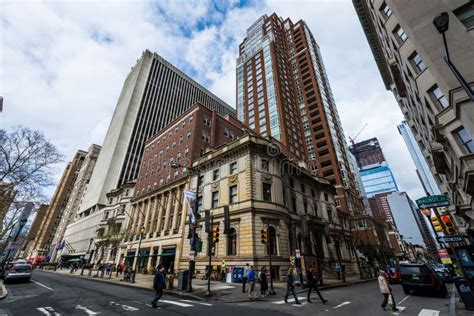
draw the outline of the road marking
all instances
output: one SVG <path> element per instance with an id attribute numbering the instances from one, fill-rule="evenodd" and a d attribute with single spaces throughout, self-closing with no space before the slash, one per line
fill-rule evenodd
<path id="1" fill-rule="evenodd" d="M 422 309 L 418 315 L 419 316 L 438 316 L 440 312 L 441 311 L 426 309 Z"/>
<path id="2" fill-rule="evenodd" d="M 345 302 L 344 302 L 332 308 L 335 309 L 336 309 L 349 304 L 352 302 L 347 301 Z"/>
<path id="3" fill-rule="evenodd" d="M 138 311 L 139 309 L 134 307 L 122 304 L 121 304 L 114 302 L 110 302 L 109 305 L 113 305 L 118 306 L 127 311 Z"/>
<path id="4" fill-rule="evenodd" d="M 180 300 L 180 301 L 190 303 L 194 303 L 206 306 L 213 306 L 212 304 L 208 303 L 199 302 L 190 300 L 182 300 L 184 299 Z"/>
<path id="5" fill-rule="evenodd" d="M 163 302 L 165 303 L 172 304 L 183 307 L 191 307 L 194 305 L 183 303 L 167 300 L 159 300 L 159 302 Z"/>
<path id="6" fill-rule="evenodd" d="M 139 301 L 135 301 L 133 302 L 137 303 L 148 306 L 148 307 L 152 307 L 152 305 L 150 304 L 144 303 Z"/>
<path id="7" fill-rule="evenodd" d="M 273 302 L 271 303 L 275 304 L 279 304 L 277 305 L 285 304 L 285 300 L 282 300 Z M 299 297 L 298 296 L 298 300 L 304 300 L 307 298 L 305 297 L 301 297 L 303 296 Z M 292 298 L 287 300 L 289 301 L 287 302 L 291 302 L 291 303 L 295 301 L 295 300 L 296 299 Z"/>
<path id="8" fill-rule="evenodd" d="M 83 306 L 79 305 L 78 305 L 74 308 L 77 309 L 82 310 L 88 314 L 86 315 L 96 315 L 101 313 L 99 312 L 95 312 Z"/>
<path id="9" fill-rule="evenodd" d="M 392 315 L 398 315 L 406 309 L 406 307 L 401 306 L 397 306 L 398 311 L 396 312 L 392 312 Z"/>
<path id="10" fill-rule="evenodd" d="M 32 282 L 41 286 L 49 290 L 54 291 L 53 289 L 47 286 L 33 280 L 31 280 Z"/>
<path id="11" fill-rule="evenodd" d="M 52 315 L 56 316 L 60 316 L 61 314 L 55 311 L 53 307 L 47 306 L 49 307 L 40 307 L 36 309 L 45 315 L 50 316 Z"/>
<path id="12" fill-rule="evenodd" d="M 302 307 L 304 305 L 308 303 L 306 302 L 300 302 L 300 304 L 293 304 L 292 306 L 298 307 Z"/>
<path id="13" fill-rule="evenodd" d="M 400 304 L 402 303 L 410 297 L 410 295 L 407 296 L 397 303 Z"/>

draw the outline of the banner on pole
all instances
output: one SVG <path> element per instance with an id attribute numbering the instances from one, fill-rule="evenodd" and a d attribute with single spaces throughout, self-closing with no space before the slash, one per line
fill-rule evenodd
<path id="1" fill-rule="evenodd" d="M 196 200 L 196 192 L 190 191 L 186 191 L 185 189 L 184 194 L 189 205 L 189 212 L 190 220 L 192 224 L 196 224 L 195 210 Z"/>

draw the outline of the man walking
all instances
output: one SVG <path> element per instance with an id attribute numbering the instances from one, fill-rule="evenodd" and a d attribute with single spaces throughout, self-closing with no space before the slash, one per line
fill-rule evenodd
<path id="1" fill-rule="evenodd" d="M 335 266 L 335 271 L 337 275 L 337 279 L 340 280 L 341 278 L 341 265 L 338 263 L 336 263 Z"/>
<path id="2" fill-rule="evenodd" d="M 244 266 L 243 275 L 243 280 L 242 278 L 243 282 L 242 293 L 245 293 L 245 287 L 248 280 L 248 274 L 250 270 L 249 264 L 247 262 L 245 268 Z"/>
<path id="3" fill-rule="evenodd" d="M 157 308 L 157 303 L 163 294 L 163 289 L 165 288 L 166 280 L 165 274 L 164 271 L 165 270 L 163 265 L 161 264 L 160 263 L 155 271 L 155 275 L 153 285 L 153 287 L 156 293 L 155 297 L 151 302 L 151 304 L 153 308 Z"/>
<path id="4" fill-rule="evenodd" d="M 318 287 L 318 280 L 315 276 L 315 274 L 313 266 L 311 265 L 307 271 L 306 273 L 308 282 L 308 290 L 307 299 L 308 303 L 311 303 L 310 295 L 312 290 L 315 290 L 319 297 L 323 303 L 327 303 L 328 301 L 322 297 Z"/>
<path id="5" fill-rule="evenodd" d="M 267 277 L 266 273 L 267 271 L 265 266 L 263 266 L 258 276 L 260 284 L 261 294 L 262 297 L 266 296 L 268 291 L 268 284 Z"/>
<path id="6" fill-rule="evenodd" d="M 287 289 L 284 301 L 286 302 L 284 303 L 288 303 L 288 300 L 287 300 L 290 292 L 290 290 L 295 300 L 295 304 L 299 305 L 301 304 L 298 299 L 296 295 L 294 290 L 295 288 L 294 269 L 294 268 L 290 266 L 288 269 L 287 278 Z"/>
<path id="7" fill-rule="evenodd" d="M 254 268 L 252 265 L 249 270 L 248 275 L 249 290 L 248 293 L 249 299 L 252 300 L 252 293 L 254 301 L 256 299 L 255 282 L 255 277 Z"/>
<path id="8" fill-rule="evenodd" d="M 397 307 L 396 306 L 395 300 L 392 293 L 392 289 L 388 286 L 387 280 L 385 278 L 385 273 L 382 269 L 379 272 L 378 282 L 380 291 L 384 297 L 384 299 L 381 305 L 381 306 L 384 311 L 387 304 L 390 296 L 392 303 L 392 310 L 394 311 L 398 311 Z"/>

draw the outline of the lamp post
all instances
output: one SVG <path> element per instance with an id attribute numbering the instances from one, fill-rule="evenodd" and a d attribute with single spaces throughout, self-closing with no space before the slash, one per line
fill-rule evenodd
<path id="1" fill-rule="evenodd" d="M 27 218 L 23 218 L 19 220 L 19 227 L 17 232 L 13 240 L 13 242 L 15 242 L 19 236 L 20 233 L 23 228 L 26 224 L 27 222 Z M 6 261 L 7 261 L 10 254 L 12 250 L 12 247 L 10 247 L 2 263 L 2 270 L 3 272 L 4 268 Z"/>
<path id="2" fill-rule="evenodd" d="M 91 237 L 90 241 L 86 254 L 87 255 L 89 253 L 92 243 L 94 241 L 93 237 L 92 239 Z M 80 275 L 82 276 L 84 273 L 85 264 L 84 263 L 84 257 L 83 259 L 81 273 Z M 90 256 L 88 259 L 88 264 L 90 261 Z"/>
<path id="3" fill-rule="evenodd" d="M 134 263 L 134 267 L 133 272 L 131 279 L 131 283 L 135 283 L 135 278 L 137 271 L 138 263 L 140 255 L 140 251 L 142 239 L 145 231 L 145 227 L 142 227 L 140 230 L 139 244 L 136 253 L 136 259 Z"/>
<path id="4" fill-rule="evenodd" d="M 188 167 L 183 166 L 177 163 L 173 163 L 169 166 L 174 169 L 186 168 L 197 175 L 196 194 L 194 209 L 194 213 L 198 211 L 198 197 L 199 187 L 200 183 L 198 170 L 196 168 Z M 191 241 L 190 244 L 190 253 L 195 253 L 196 231 L 196 225 L 189 219 L 189 236 Z M 189 264 L 189 273 L 187 281 L 187 292 L 193 292 L 192 284 L 192 280 L 193 274 L 195 268 L 195 264 L 194 260 L 192 260 L 190 255 Z"/>
<path id="5" fill-rule="evenodd" d="M 436 28 L 441 35 L 442 33 L 443 42 L 445 50 L 445 55 L 443 58 L 455 77 L 458 81 L 467 94 L 471 101 L 474 101 L 474 92 L 455 66 L 452 62 L 450 58 L 447 43 L 446 36 L 445 34 L 449 27 L 449 16 L 447 12 L 442 12 L 433 19 L 433 23 Z"/>

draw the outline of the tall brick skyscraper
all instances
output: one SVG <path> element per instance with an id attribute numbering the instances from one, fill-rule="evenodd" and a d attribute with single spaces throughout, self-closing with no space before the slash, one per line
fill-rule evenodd
<path id="1" fill-rule="evenodd" d="M 288 19 L 283 20 L 274 13 L 270 16 L 264 15 L 248 28 L 246 37 L 240 45 L 240 55 L 237 60 L 237 111 L 239 119 L 263 136 L 271 136 L 281 142 L 283 150 L 295 159 L 305 161 L 312 173 L 328 179 L 337 189 L 336 203 L 342 211 L 352 214 L 361 214 L 364 209 L 351 169 L 345 137 L 321 56 L 319 48 L 308 27 L 302 19 L 295 23 Z"/>

